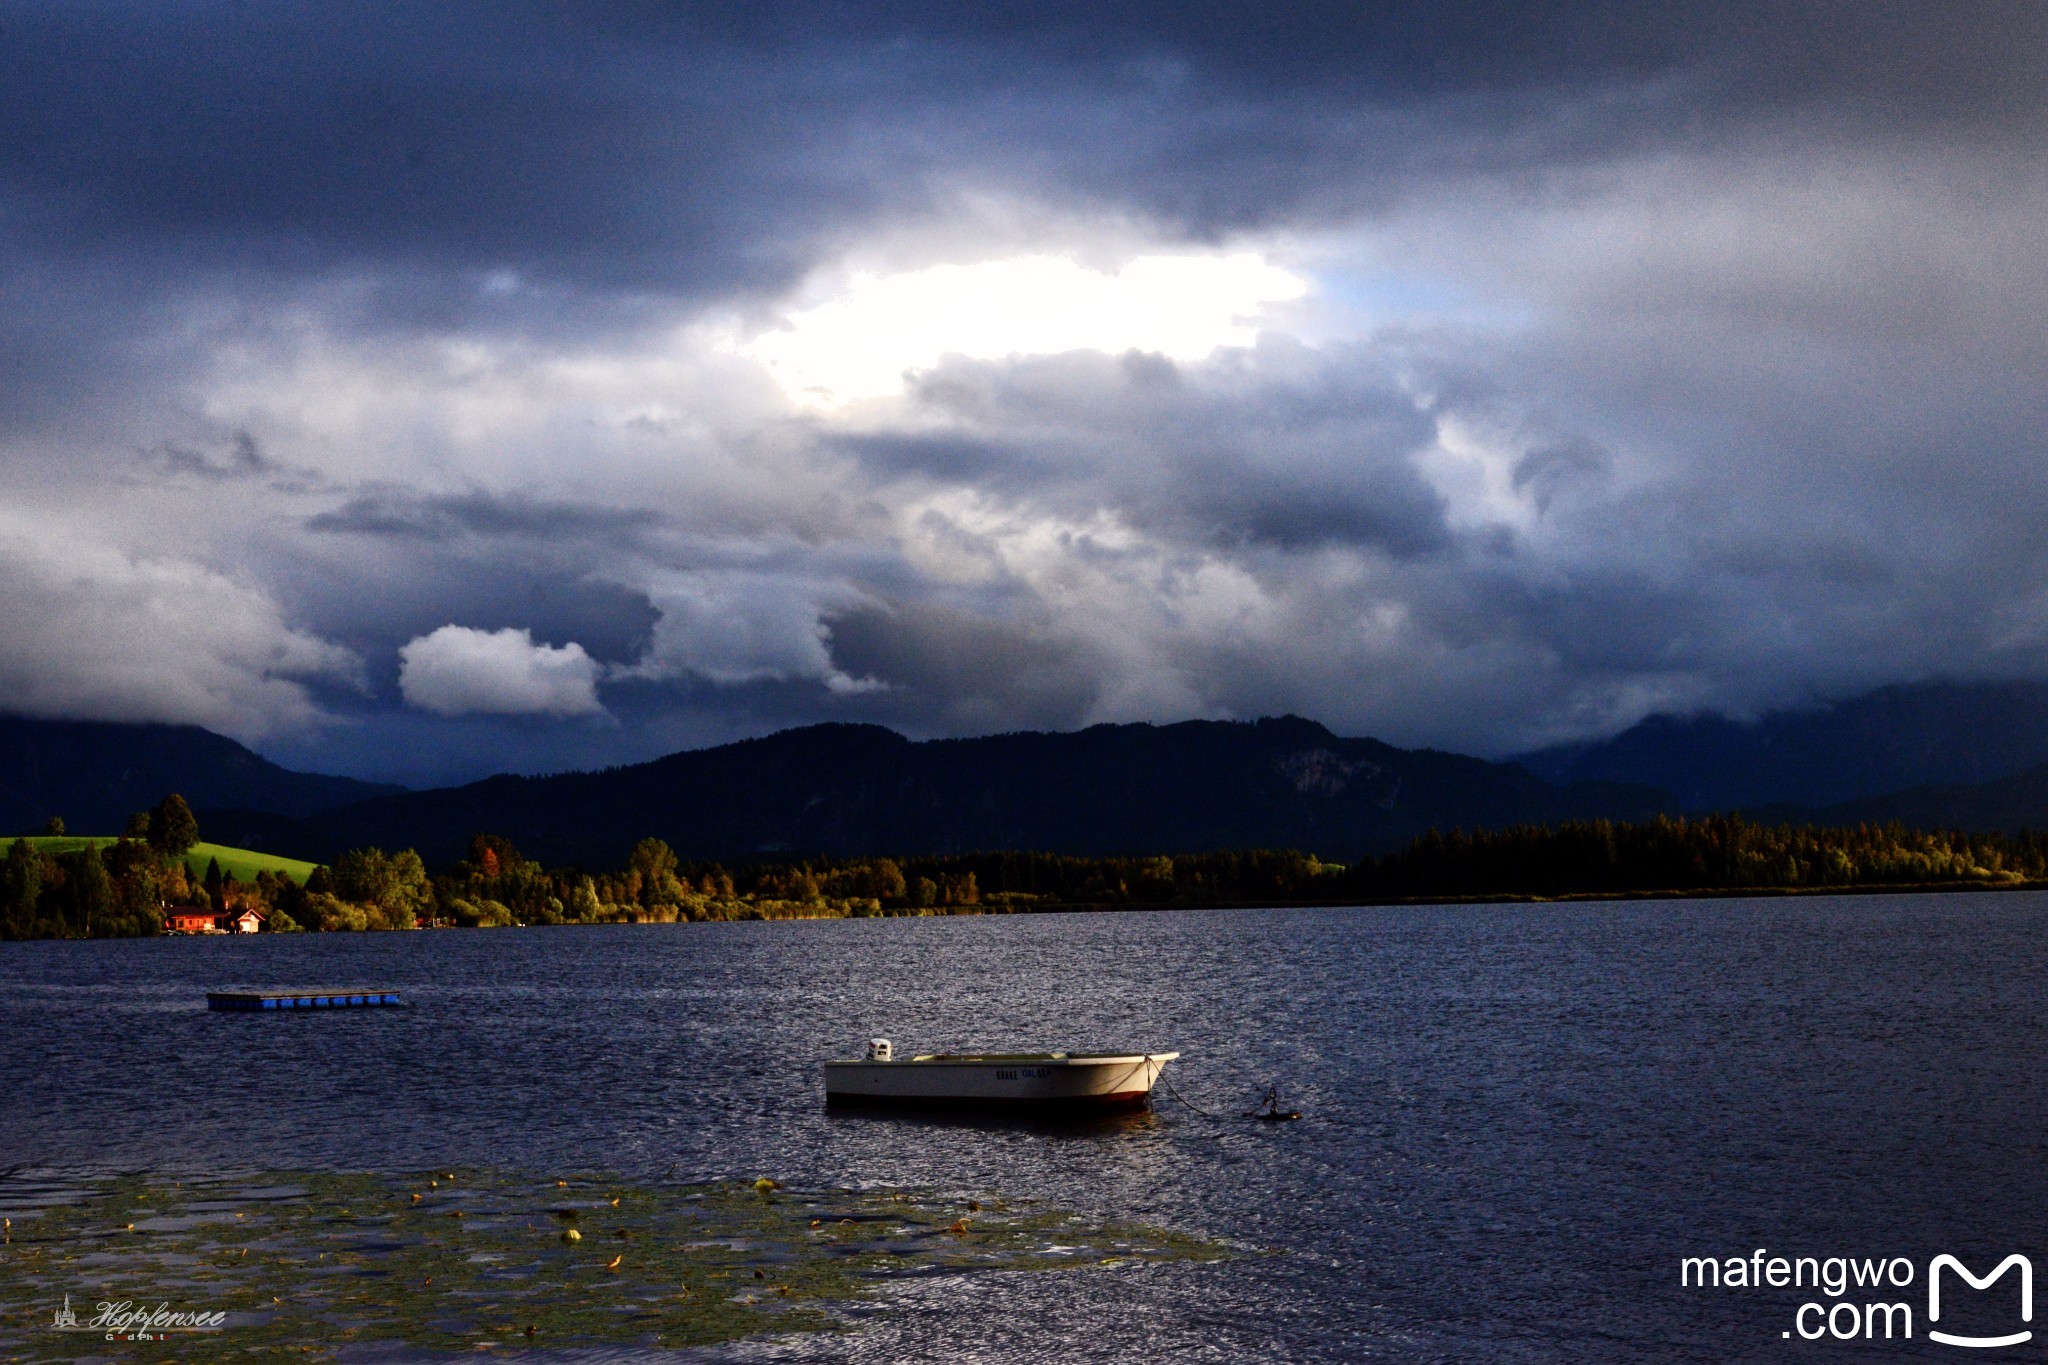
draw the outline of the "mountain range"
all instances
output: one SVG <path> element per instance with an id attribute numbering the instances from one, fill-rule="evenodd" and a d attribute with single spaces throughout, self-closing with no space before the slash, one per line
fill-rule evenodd
<path id="1" fill-rule="evenodd" d="M 33 830 L 57 813 L 77 832 L 116 832 L 127 815 L 177 789 L 197 808 L 208 839 L 322 861 L 362 844 L 417 848 L 432 863 L 458 858 L 475 832 L 500 833 L 543 862 L 616 866 L 639 837 L 661 836 L 687 858 L 739 860 L 826 853 L 949 853 L 1006 848 L 1098 855 L 1293 846 L 1339 862 L 1396 848 L 1426 830 L 1722 810 L 1836 824 L 1865 820 L 1977 829 L 2048 828 L 2048 683 L 2004 682 L 1890 687 L 1840 702 L 1744 719 L 1654 716 L 1607 740 L 1545 749 L 1507 763 L 1341 736 L 1303 718 L 1094 726 L 1081 731 L 913 741 L 876 725 L 823 724 L 598 772 L 499 778 L 425 792 L 282 769 L 233 741 L 190 726 L 0 719 L 0 829 Z"/>
<path id="2" fill-rule="evenodd" d="M 1516 761 L 1550 782 L 1603 781 L 1655 785 L 1669 791 L 1680 810 L 1701 811 L 1787 806 L 1816 810 L 1914 787 L 1979 785 L 2048 763 L 2048 683 L 2012 681 L 1891 686 L 1833 704 L 1771 713 L 1746 722 L 1715 715 L 1653 716 L 1610 739 L 1526 753 Z"/>
<path id="3" fill-rule="evenodd" d="M 403 789 L 344 777 L 295 772 L 270 762 L 236 742 L 196 726 L 0 717 L 0 831 L 39 832 L 48 816 L 60 816 L 78 833 L 119 833 L 130 813 L 151 807 L 176 790 L 194 807 L 243 807 L 295 818 Z"/>
<path id="4" fill-rule="evenodd" d="M 1174 853 L 1250 847 L 1299 848 L 1339 861 L 1396 847 L 1436 826 L 1546 822 L 1600 814 L 1639 819 L 1660 808 L 1661 792 L 1606 783 L 1550 784 L 1518 766 L 1334 735 L 1315 722 L 1287 717 L 1249 722 L 1101 725 L 1072 733 L 1029 733 L 915 742 L 877 725 L 823 724 L 600 772 L 493 778 L 466 786 L 378 797 L 286 825 L 275 818 L 201 812 L 208 836 L 320 859 L 358 845 L 412 846 L 431 862 L 458 857 L 474 832 L 497 832 L 542 862 L 617 865 L 641 836 L 661 836 L 686 858 L 734 860 L 821 853 L 954 853 L 1010 848 L 1097 855 Z"/>

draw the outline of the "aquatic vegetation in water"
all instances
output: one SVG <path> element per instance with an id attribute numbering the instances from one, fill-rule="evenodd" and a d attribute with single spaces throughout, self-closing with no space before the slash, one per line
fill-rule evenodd
<path id="1" fill-rule="evenodd" d="M 355 1342 L 396 1342 L 433 1350 L 611 1344 L 678 1347 L 847 1326 L 845 1307 L 895 1278 L 936 1273 L 1067 1268 L 1135 1261 L 1220 1259 L 1222 1246 L 1154 1228 L 1097 1222 L 1031 1202 L 941 1197 L 925 1191 L 794 1190 L 771 1180 L 653 1187 L 590 1176 L 562 1180 L 463 1170 L 415 1177 L 301 1172 L 193 1182 L 130 1178 L 90 1182 L 71 1203 L 14 1219 L 0 1250 L 0 1358 L 66 1359 L 107 1354 L 104 1331 L 53 1331 L 53 1317 L 67 1295 L 80 1323 L 91 1323 L 102 1302 L 227 1314 L 217 1334 L 172 1334 L 151 1356 L 158 1361 L 322 1354 Z"/>

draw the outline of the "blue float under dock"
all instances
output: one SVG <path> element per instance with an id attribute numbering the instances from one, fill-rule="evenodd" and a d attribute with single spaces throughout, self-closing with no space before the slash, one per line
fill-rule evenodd
<path id="1" fill-rule="evenodd" d="M 245 1012 L 333 1008 L 390 1007 L 404 1004 L 396 990 L 360 988 L 318 988 L 291 990 L 233 990 L 207 993 L 209 1010 Z"/>

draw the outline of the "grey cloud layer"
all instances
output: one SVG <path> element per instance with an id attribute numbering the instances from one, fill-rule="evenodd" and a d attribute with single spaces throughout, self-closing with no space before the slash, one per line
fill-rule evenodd
<path id="1" fill-rule="evenodd" d="M 1596 161 L 1621 149 L 1693 144 L 1776 117 L 1826 137 L 2027 139 L 2040 128 L 2048 16 L 2020 1 L 1955 5 L 1702 4 L 1676 14 L 1632 5 L 1308 5 L 1271 12 L 1221 5 L 687 7 L 670 15 L 635 6 L 278 6 L 253 19 L 231 5 L 7 6 L 0 52 L 0 176 L 16 195 L 9 226 L 33 241 L 123 254 L 137 272 L 190 261 L 260 264 L 289 275 L 367 261 L 383 269 L 533 269 L 560 279 L 695 291 L 784 282 L 851 229 L 920 212 L 962 180 L 1087 196 L 1205 230 L 1297 219 L 1304 210 L 1465 173 Z"/>
<path id="2" fill-rule="evenodd" d="M 1135 6 L 467 7 L 0 7 L 0 290 L 0 514 L 28 529 L 0 557 L 0 705 L 42 712 L 200 719 L 328 767 L 421 780 L 621 758 L 817 718 L 877 718 L 926 734 L 1296 709 L 1352 731 L 1492 751 L 1617 726 L 1656 706 L 1754 707 L 1938 672 L 2038 672 L 2048 665 L 2048 552 L 2041 548 L 2048 181 L 2035 166 L 2048 93 L 2048 12 L 2033 4 L 1695 5 L 1679 16 L 1636 5 Z M 1269 251 L 1322 283 L 1297 320 L 1200 363 L 1094 352 L 937 362 L 899 400 L 841 416 L 805 414 L 702 330 L 708 318 L 766 323 L 812 273 L 1062 249 L 1091 259 L 1221 243 Z M 405 708 L 400 651 L 449 627 L 413 676 L 440 713 Z M 149 660 L 116 644 L 146 621 L 175 645 Z"/>

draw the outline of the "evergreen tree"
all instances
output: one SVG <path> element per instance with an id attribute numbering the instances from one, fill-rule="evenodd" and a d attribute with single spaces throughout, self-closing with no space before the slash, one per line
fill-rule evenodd
<path id="1" fill-rule="evenodd" d="M 41 855 L 23 838 L 17 838 L 11 846 L 4 863 L 0 865 L 0 936 L 19 938 L 28 936 L 34 932 L 43 879 Z"/>
<path id="2" fill-rule="evenodd" d="M 97 844 L 88 843 L 79 855 L 76 875 L 73 882 L 73 898 L 81 932 L 85 936 L 114 933 L 112 886 Z"/>

